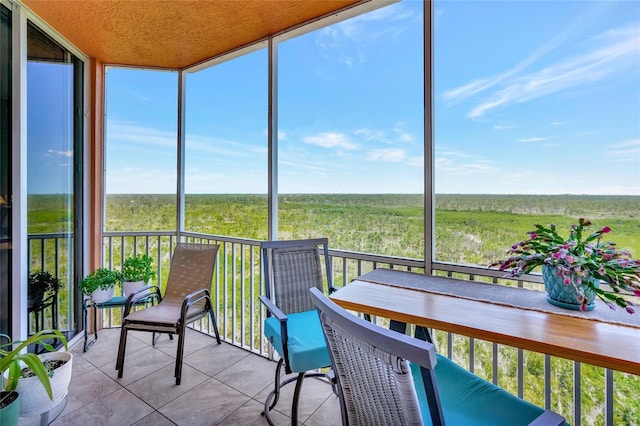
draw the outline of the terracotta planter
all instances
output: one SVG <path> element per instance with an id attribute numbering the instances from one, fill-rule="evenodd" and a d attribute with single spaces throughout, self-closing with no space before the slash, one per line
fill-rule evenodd
<path id="1" fill-rule="evenodd" d="M 71 378 L 73 357 L 71 353 L 67 352 L 50 352 L 38 355 L 43 361 L 50 360 L 66 360 L 65 364 L 54 370 L 54 374 L 50 379 L 53 396 L 53 400 L 50 399 L 38 377 L 21 378 L 18 382 L 17 390 L 20 394 L 21 405 L 20 410 L 21 415 L 26 415 L 45 412 L 53 408 L 67 393 Z"/>

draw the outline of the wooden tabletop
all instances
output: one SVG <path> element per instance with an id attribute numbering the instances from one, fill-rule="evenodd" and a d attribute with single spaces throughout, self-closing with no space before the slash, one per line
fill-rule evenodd
<path id="1" fill-rule="evenodd" d="M 331 295 L 331 299 L 343 308 L 399 321 L 477 338 L 624 372 L 640 375 L 640 329 L 616 324 L 569 316 L 524 309 L 424 291 L 356 280 Z"/>

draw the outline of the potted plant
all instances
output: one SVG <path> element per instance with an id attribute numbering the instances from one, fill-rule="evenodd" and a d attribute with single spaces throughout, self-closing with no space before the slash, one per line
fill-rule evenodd
<path id="1" fill-rule="evenodd" d="M 58 330 L 42 330 L 23 341 L 12 341 L 9 336 L 2 334 L 1 337 L 9 341 L 0 345 L 0 372 L 3 378 L 3 390 L 7 392 L 16 391 L 19 395 L 19 413 L 24 414 L 45 412 L 56 405 L 67 392 L 71 378 L 72 362 L 72 354 L 67 351 L 67 341 L 64 335 Z M 24 352 L 25 347 L 32 344 L 37 344 L 42 346 L 50 352 L 38 355 Z M 49 339 L 58 339 L 64 344 L 65 352 L 53 352 L 54 348 L 45 341 Z M 3 426 L 5 418 L 3 413 Z"/>
<path id="2" fill-rule="evenodd" d="M 130 294 L 142 288 L 147 285 L 150 285 L 150 281 L 156 276 L 156 273 L 152 267 L 152 258 L 146 255 L 140 254 L 127 258 L 122 264 L 123 295 L 126 297 Z"/>
<path id="3" fill-rule="evenodd" d="M 596 306 L 593 302 L 596 296 L 602 300 L 612 309 L 617 305 L 625 309 L 630 314 L 634 313 L 633 303 L 621 296 L 626 292 L 630 295 L 640 296 L 640 260 L 633 260 L 630 252 L 617 248 L 615 243 L 601 240 L 603 236 L 612 230 L 606 226 L 590 234 L 586 234 L 586 228 L 592 225 L 590 221 L 580 218 L 577 225 L 572 225 L 568 238 L 561 237 L 552 223 L 549 227 L 535 225 L 536 229 L 528 232 L 529 238 L 514 244 L 508 252 L 512 257 L 493 263 L 492 267 L 499 266 L 499 270 L 509 272 L 508 277 L 515 277 L 529 273 L 538 266 L 542 267 L 543 278 L 548 295 L 547 299 L 550 303 L 570 309 L 589 310 Z M 601 283 L 608 284 L 610 290 L 599 287 Z"/>
<path id="4" fill-rule="evenodd" d="M 42 303 L 43 300 L 52 293 L 57 292 L 61 287 L 61 283 L 59 279 L 46 271 L 38 271 L 29 275 L 28 280 L 28 302 L 29 306 L 36 306 Z"/>
<path id="5" fill-rule="evenodd" d="M 117 286 L 121 284 L 122 280 L 121 274 L 122 273 L 105 268 L 99 268 L 85 277 L 80 284 L 81 290 L 85 295 L 91 296 L 94 302 L 99 303 L 108 301 L 113 297 L 114 289 Z"/>

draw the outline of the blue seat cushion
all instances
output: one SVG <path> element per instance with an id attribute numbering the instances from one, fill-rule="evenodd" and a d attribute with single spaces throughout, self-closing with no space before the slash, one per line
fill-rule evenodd
<path id="1" fill-rule="evenodd" d="M 331 362 L 317 311 L 313 310 L 287 315 L 287 325 L 289 366 L 293 372 L 302 372 L 329 366 Z M 264 321 L 264 333 L 281 357 L 284 357 L 282 343 L 280 322 L 275 317 L 271 316 Z"/>
<path id="2" fill-rule="evenodd" d="M 503 389 L 481 378 L 459 366 L 444 356 L 437 354 L 437 364 L 435 370 L 439 394 L 445 420 L 447 425 L 492 426 L 504 425 L 508 426 L 527 425 L 545 411 L 541 408 L 536 406 L 515 396 Z M 425 425 L 432 425 L 424 387 L 419 365 L 411 363 L 411 371 L 419 400 L 421 413 Z"/>

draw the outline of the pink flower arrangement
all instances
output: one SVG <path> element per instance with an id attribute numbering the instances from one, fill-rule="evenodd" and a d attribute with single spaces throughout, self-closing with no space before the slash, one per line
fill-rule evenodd
<path id="1" fill-rule="evenodd" d="M 584 237 L 585 229 L 593 224 L 589 221 L 580 217 L 578 225 L 571 225 L 569 238 L 565 239 L 557 233 L 555 225 L 551 224 L 547 227 L 535 224 L 536 230 L 527 232 L 529 238 L 514 244 L 507 253 L 513 256 L 494 263 L 490 267 L 498 267 L 502 271 L 508 272 L 508 277 L 517 277 L 523 274 L 528 274 L 538 266 L 549 265 L 557 268 L 558 275 L 563 278 L 563 283 L 574 287 L 582 308 L 586 309 L 585 289 L 589 288 L 613 310 L 617 304 L 629 313 L 634 313 L 633 303 L 621 295 L 626 294 L 640 297 L 640 260 L 633 260 L 630 252 L 618 249 L 613 242 L 601 241 L 603 236 L 611 232 L 611 228 L 606 226 Z M 608 285 L 611 290 L 603 289 L 588 278 L 593 278 Z"/>

